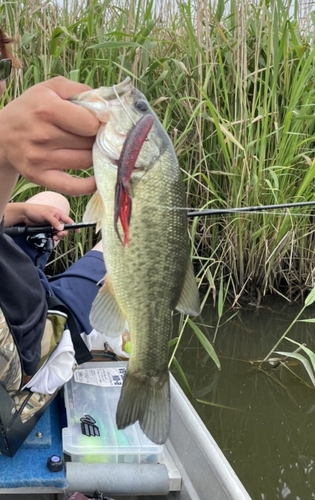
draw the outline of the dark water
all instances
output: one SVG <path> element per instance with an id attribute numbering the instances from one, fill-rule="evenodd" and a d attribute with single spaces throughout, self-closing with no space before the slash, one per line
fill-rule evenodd
<path id="1" fill-rule="evenodd" d="M 288 365 L 303 381 L 283 367 L 261 371 L 252 362 L 264 358 L 301 309 L 301 305 L 291 305 L 279 299 L 272 298 L 264 301 L 260 310 L 240 310 L 238 315 L 219 328 L 215 346 L 222 368 L 219 372 L 199 344 L 192 332 L 185 332 L 177 357 L 188 379 L 194 395 L 193 404 L 251 496 L 253 500 L 306 500 L 315 499 L 315 391 L 304 369 L 298 363 L 292 362 Z M 288 336 L 306 344 L 315 351 L 315 323 L 298 323 L 290 332 Z M 207 321 L 211 326 L 216 324 L 216 311 L 211 305 L 207 311 Z M 297 347 L 285 340 L 281 345 L 281 350 L 292 351 Z M 312 305 L 306 311 L 304 318 L 315 317 L 315 309 Z M 198 402 L 195 398 L 219 405 L 214 406 Z M 224 322 L 233 314 L 228 310 L 223 317 Z"/>

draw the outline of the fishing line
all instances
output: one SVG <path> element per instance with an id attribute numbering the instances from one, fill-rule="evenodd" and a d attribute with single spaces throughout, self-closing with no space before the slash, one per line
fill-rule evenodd
<path id="1" fill-rule="evenodd" d="M 134 126 L 136 125 L 136 123 L 129 113 L 127 109 L 121 99 L 116 89 L 116 85 L 113 85 L 113 89 L 116 96 L 121 105 L 129 119 L 130 119 Z"/>

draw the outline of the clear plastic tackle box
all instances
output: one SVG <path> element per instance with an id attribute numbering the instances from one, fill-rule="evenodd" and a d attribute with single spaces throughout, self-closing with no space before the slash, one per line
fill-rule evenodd
<path id="1" fill-rule="evenodd" d="M 63 450 L 74 462 L 95 463 L 159 463 L 163 453 L 163 446 L 157 445 L 147 438 L 140 428 L 138 423 L 132 425 L 123 430 L 117 430 L 115 416 L 127 362 L 90 362 L 82 365 L 74 372 L 74 377 L 64 386 L 65 403 L 67 419 L 67 426 L 62 431 Z"/>

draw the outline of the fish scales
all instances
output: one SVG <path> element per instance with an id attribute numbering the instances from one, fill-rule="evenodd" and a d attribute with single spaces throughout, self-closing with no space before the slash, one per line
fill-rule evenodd
<path id="1" fill-rule="evenodd" d="M 165 354 L 171 330 L 171 316 L 170 311 L 174 310 L 182 288 L 189 256 L 188 249 L 186 216 L 184 211 L 174 207 L 183 207 L 183 192 L 177 178 L 177 169 L 174 169 L 174 182 L 169 182 L 169 171 L 176 159 L 167 150 L 153 169 L 146 173 L 141 181 L 133 185 L 133 208 L 130 226 L 130 242 L 128 247 L 123 247 L 112 229 L 112 211 L 108 210 L 102 222 L 102 234 L 106 247 L 106 266 L 109 276 L 114 275 L 111 279 L 115 294 L 128 321 L 132 346 L 132 354 L 129 364 L 129 370 L 133 370 L 133 361 L 151 375 L 163 361 L 163 369 L 167 367 L 168 358 Z M 116 180 L 116 173 L 104 168 L 98 181 L 105 206 L 114 207 L 114 188 Z M 166 163 L 168 168 L 162 177 L 163 167 Z M 162 335 L 156 334 L 162 330 Z"/>
<path id="2" fill-rule="evenodd" d="M 171 313 L 175 308 L 194 315 L 199 314 L 199 298 L 190 260 L 186 213 L 183 209 L 185 200 L 184 186 L 181 180 L 178 163 L 171 141 L 142 94 L 132 87 L 120 94 L 118 102 L 111 98 L 110 105 L 99 131 L 93 151 L 93 162 L 98 194 L 87 208 L 85 220 L 93 219 L 101 223 L 106 269 L 105 284 L 92 305 L 91 324 L 98 330 L 108 335 L 120 335 L 127 320 L 132 349 L 117 411 L 116 419 L 118 428 L 124 428 L 138 420 L 142 429 L 153 442 L 164 443 L 169 432 L 170 409 L 169 400 L 168 345 L 172 328 Z M 154 115 L 154 123 L 139 154 L 134 171 L 131 175 L 132 214 L 129 226 L 129 244 L 123 246 L 114 228 L 115 187 L 117 179 L 117 160 L 128 132 L 145 112 Z M 93 110 L 87 101 L 78 101 L 79 95 L 75 101 Z M 123 240 L 122 227 L 117 226 Z"/>

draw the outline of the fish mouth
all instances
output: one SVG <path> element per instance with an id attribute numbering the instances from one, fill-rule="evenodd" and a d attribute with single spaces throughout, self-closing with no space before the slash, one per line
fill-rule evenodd
<path id="1" fill-rule="evenodd" d="M 109 87 L 102 86 L 97 89 L 93 89 L 82 92 L 68 99 L 72 102 L 77 104 L 84 105 L 90 101 L 92 102 L 103 101 L 109 101 L 114 99 L 118 99 L 122 96 L 130 92 L 133 88 L 133 86 L 130 77 L 126 77 L 122 82 Z"/>
<path id="2" fill-rule="evenodd" d="M 83 92 L 72 97 L 69 100 L 73 103 L 84 107 L 93 113 L 103 125 L 109 122 L 111 117 L 111 110 L 114 102 L 116 99 L 117 104 L 121 104 L 121 100 L 131 93 L 133 89 L 133 85 L 129 76 L 126 79 L 119 83 L 109 87 L 102 86 L 97 89 L 93 89 Z"/>

